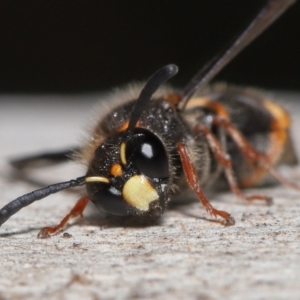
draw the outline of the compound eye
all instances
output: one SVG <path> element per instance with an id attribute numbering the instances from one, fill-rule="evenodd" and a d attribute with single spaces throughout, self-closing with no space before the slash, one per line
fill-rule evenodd
<path id="1" fill-rule="evenodd" d="M 156 135 L 145 129 L 140 128 L 136 128 L 133 136 L 126 144 L 126 160 L 132 163 L 136 168 L 140 172 L 146 176 L 152 178 L 165 179 L 169 177 L 169 169 L 168 158 L 167 153 L 165 147 L 161 141 Z"/>
<path id="2" fill-rule="evenodd" d="M 118 216 L 125 216 L 129 214 L 129 208 L 128 204 L 124 201 L 122 196 L 120 192 L 112 186 L 111 186 L 104 188 L 97 191 L 90 196 L 91 201 L 101 210 L 107 213 Z"/>

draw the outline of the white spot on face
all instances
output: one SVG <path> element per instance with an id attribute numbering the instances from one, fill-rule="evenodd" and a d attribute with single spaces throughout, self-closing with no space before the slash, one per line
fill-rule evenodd
<path id="1" fill-rule="evenodd" d="M 121 195 L 120 191 L 118 191 L 115 187 L 111 186 L 109 189 L 110 192 L 115 195 L 120 196 Z"/>
<path id="2" fill-rule="evenodd" d="M 146 143 L 142 145 L 141 151 L 144 156 L 148 158 L 152 158 L 153 156 L 153 149 L 151 145 L 150 144 L 146 144 Z"/>

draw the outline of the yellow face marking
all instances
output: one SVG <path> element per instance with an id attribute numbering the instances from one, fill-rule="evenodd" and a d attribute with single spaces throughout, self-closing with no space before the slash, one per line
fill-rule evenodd
<path id="1" fill-rule="evenodd" d="M 88 177 L 84 180 L 87 182 L 98 182 L 109 183 L 109 181 L 106 177 L 96 176 L 90 176 L 92 177 Z"/>
<path id="2" fill-rule="evenodd" d="M 136 175 L 132 177 L 125 183 L 125 184 L 122 192 L 123 196 L 127 203 L 138 209 L 142 211 L 147 211 L 149 208 L 149 204 L 153 201 L 158 200 L 159 196 L 157 192 L 151 185 L 144 175 Z"/>
<path id="3" fill-rule="evenodd" d="M 111 167 L 110 171 L 111 175 L 116 176 L 116 177 L 121 176 L 123 172 L 122 167 L 120 164 L 115 164 Z"/>
<path id="4" fill-rule="evenodd" d="M 126 165 L 127 163 L 125 152 L 126 150 L 126 144 L 123 142 L 120 147 L 120 157 L 122 164 Z"/>

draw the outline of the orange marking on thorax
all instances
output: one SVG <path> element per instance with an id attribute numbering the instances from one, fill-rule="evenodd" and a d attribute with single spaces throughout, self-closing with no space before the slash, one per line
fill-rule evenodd
<path id="1" fill-rule="evenodd" d="M 130 121 L 127 121 L 125 122 L 119 127 L 117 131 L 119 132 L 124 131 L 128 128 L 129 122 Z"/>
<path id="2" fill-rule="evenodd" d="M 182 99 L 182 98 L 179 94 L 173 93 L 169 93 L 171 94 L 167 94 L 164 98 L 165 101 L 170 104 L 171 107 L 176 108 L 179 103 Z"/>
<path id="3" fill-rule="evenodd" d="M 120 132 L 127 130 L 129 123 L 129 121 L 124 122 L 120 127 L 119 127 L 117 131 Z M 140 127 L 140 121 L 138 121 L 135 127 Z"/>
<path id="4" fill-rule="evenodd" d="M 226 110 L 223 105 L 217 102 L 205 97 L 197 97 L 199 98 L 194 98 L 189 101 L 186 107 L 186 109 L 189 109 L 197 107 L 202 107 L 207 108 L 214 112 L 216 115 L 224 118 L 228 120 L 229 118 L 229 116 Z"/>

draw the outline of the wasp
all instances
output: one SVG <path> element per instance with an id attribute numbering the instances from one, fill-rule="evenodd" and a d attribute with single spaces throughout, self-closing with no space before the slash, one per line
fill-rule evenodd
<path id="1" fill-rule="evenodd" d="M 38 234 L 38 238 L 45 238 L 61 230 L 71 218 L 81 215 L 88 202 L 93 202 L 96 207 L 110 215 L 158 218 L 162 216 L 174 194 L 190 189 L 194 191 L 206 210 L 226 226 L 235 225 L 234 217 L 228 212 L 219 210 L 211 205 L 203 190 L 213 184 L 218 185 L 226 182 L 233 193 L 247 201 L 260 200 L 270 203 L 272 198 L 262 195 L 245 195 L 240 189 L 258 185 L 270 174 L 283 184 L 299 189 L 297 185 L 283 178 L 274 168 L 280 164 L 296 164 L 297 160 L 289 133 L 290 119 L 288 114 L 284 109 L 267 98 L 263 93 L 252 90 L 224 85 L 208 85 L 211 79 L 243 49 L 259 35 L 295 1 L 289 0 L 269 0 L 244 31 L 227 47 L 200 70 L 180 93 L 164 85 L 166 81 L 176 75 L 178 68 L 175 64 L 166 65 L 153 74 L 143 86 L 135 86 L 114 95 L 109 101 L 117 104 L 107 113 L 101 116 L 92 133 L 89 141 L 79 149 L 39 155 L 13 161 L 13 165 L 20 169 L 24 169 L 32 164 L 46 160 L 56 162 L 65 160 L 71 153 L 86 163 L 87 170 L 84 176 L 64 182 L 57 183 L 34 191 L 18 198 L 9 203 L 0 210 L 0 226 L 22 208 L 61 190 L 85 185 L 86 195 L 81 197 L 69 214 L 56 227 L 45 227 Z"/>

